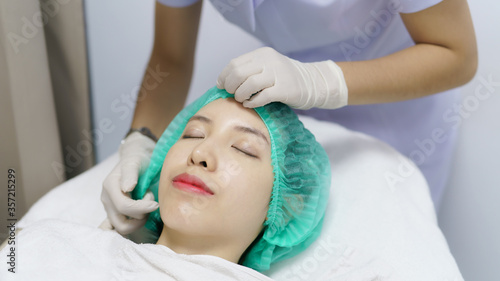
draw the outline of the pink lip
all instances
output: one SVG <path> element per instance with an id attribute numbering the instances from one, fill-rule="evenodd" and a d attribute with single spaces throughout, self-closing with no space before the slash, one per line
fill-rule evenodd
<path id="1" fill-rule="evenodd" d="M 172 180 L 173 186 L 179 189 L 196 193 L 204 194 L 209 195 L 214 195 L 213 191 L 207 187 L 207 186 L 202 180 L 197 177 L 193 175 L 190 175 L 186 173 L 184 173 L 177 176 Z"/>

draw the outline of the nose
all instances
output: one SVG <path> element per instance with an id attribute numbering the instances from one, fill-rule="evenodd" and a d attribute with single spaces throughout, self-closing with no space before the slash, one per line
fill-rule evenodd
<path id="1" fill-rule="evenodd" d="M 209 171 L 215 171 L 217 167 L 217 161 L 214 155 L 215 146 L 208 144 L 208 142 L 203 142 L 198 145 L 194 147 L 188 159 L 188 166 L 198 165 L 205 169 Z"/>

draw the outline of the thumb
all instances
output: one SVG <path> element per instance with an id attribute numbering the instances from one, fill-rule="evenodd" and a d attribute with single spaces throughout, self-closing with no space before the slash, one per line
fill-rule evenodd
<path id="1" fill-rule="evenodd" d="M 242 103 L 244 107 L 250 108 L 254 108 L 263 106 L 274 101 L 276 101 L 272 99 L 275 98 L 273 88 L 266 88 L 253 96 L 250 100 L 247 100 Z"/>
<path id="2" fill-rule="evenodd" d="M 123 192 L 128 193 L 126 192 L 131 192 L 135 187 L 137 184 L 138 180 L 138 176 L 140 169 L 140 162 L 132 160 L 128 162 L 123 164 L 121 168 L 121 179 L 120 186 Z"/>
<path id="3" fill-rule="evenodd" d="M 153 193 L 150 191 L 148 192 L 147 192 L 143 198 L 143 200 L 154 201 L 155 201 L 155 197 Z"/>

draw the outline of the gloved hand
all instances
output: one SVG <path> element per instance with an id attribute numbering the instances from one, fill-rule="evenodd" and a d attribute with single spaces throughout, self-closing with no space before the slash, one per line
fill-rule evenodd
<path id="1" fill-rule="evenodd" d="M 158 208 L 158 203 L 154 201 L 154 197 L 152 193 L 146 194 L 142 200 L 135 200 L 131 199 L 129 194 L 135 187 L 138 181 L 138 175 L 148 167 L 152 152 L 155 146 L 154 141 L 138 132 L 134 132 L 124 139 L 119 149 L 120 158 L 119 162 L 103 182 L 103 189 L 101 195 L 101 199 L 108 216 L 106 220 L 101 224 L 101 228 L 114 229 L 123 235 L 128 234 L 138 229 L 145 224 L 148 214 Z"/>
<path id="2" fill-rule="evenodd" d="M 264 47 L 248 53 L 234 59 L 224 68 L 217 80 L 217 87 L 235 95 L 235 99 L 240 102 L 246 107 L 259 107 L 274 101 L 281 102 L 298 109 L 309 109 L 313 107 L 332 109 L 339 108 L 347 105 L 348 91 L 342 70 L 332 60 L 310 63 L 303 63 L 289 58 L 268 47 Z"/>

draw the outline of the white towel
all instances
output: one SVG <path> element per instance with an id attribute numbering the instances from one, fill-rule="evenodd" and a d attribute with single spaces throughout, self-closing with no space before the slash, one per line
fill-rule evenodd
<path id="1" fill-rule="evenodd" d="M 16 241 L 17 250 L 16 257 L 16 273 L 7 272 L 8 265 L 4 262 L 0 263 L 0 280 L 66 280 L 76 281 L 81 280 L 103 280 L 107 281 L 116 280 L 124 281 L 141 280 L 190 280 L 273 280 L 253 270 L 218 257 L 206 255 L 191 255 L 177 254 L 165 246 L 150 244 L 137 244 L 125 238 L 113 231 L 107 231 L 85 225 L 68 222 L 61 220 L 44 220 L 29 225 L 17 234 Z M 0 256 L 5 257 L 8 253 L 9 247 L 0 250 Z"/>

